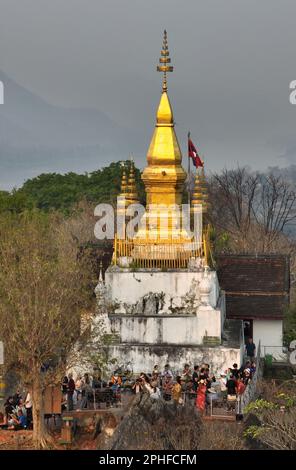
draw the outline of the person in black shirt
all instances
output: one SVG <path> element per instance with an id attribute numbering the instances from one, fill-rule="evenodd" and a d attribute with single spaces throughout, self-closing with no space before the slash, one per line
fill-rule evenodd
<path id="1" fill-rule="evenodd" d="M 15 407 L 19 405 L 19 402 L 22 397 L 19 390 L 17 390 L 15 394 L 14 394 L 12 398 L 13 398 L 13 406 Z"/>
<path id="2" fill-rule="evenodd" d="M 209 389 L 211 388 L 212 382 L 216 382 L 216 379 L 214 375 L 210 375 L 210 371 L 208 367 L 205 370 L 205 375 L 206 385 L 207 389 Z M 206 366 L 208 366 L 207 364 Z"/>
<path id="3" fill-rule="evenodd" d="M 256 346 L 255 345 L 252 338 L 250 337 L 246 345 L 246 351 L 248 358 L 250 362 L 253 362 L 255 355 Z"/>
<path id="4" fill-rule="evenodd" d="M 231 370 L 232 374 L 235 378 L 236 379 L 240 378 L 239 377 L 239 371 L 238 366 L 235 362 L 233 365 L 233 368 Z"/>
<path id="5" fill-rule="evenodd" d="M 206 369 L 205 368 L 201 368 L 199 376 L 199 381 L 202 380 L 206 380 L 208 376 L 206 372 Z"/>
<path id="6" fill-rule="evenodd" d="M 235 409 L 236 399 L 236 380 L 232 373 L 230 376 L 226 384 L 227 392 L 227 410 L 230 411 Z"/>
<path id="7" fill-rule="evenodd" d="M 10 396 L 6 401 L 4 404 L 4 409 L 5 413 L 4 420 L 4 424 L 8 425 L 8 419 L 10 419 L 10 415 L 13 413 L 14 409 L 13 401 L 13 397 Z"/>
<path id="8" fill-rule="evenodd" d="M 72 374 L 69 374 L 68 378 L 67 397 L 67 407 L 68 411 L 72 411 L 73 409 L 73 396 L 75 389 L 75 382 L 74 382 Z"/>
<path id="9" fill-rule="evenodd" d="M 62 383 L 62 392 L 63 394 L 67 394 L 68 388 L 68 383 L 69 381 L 67 376 L 64 376 Z"/>
<path id="10" fill-rule="evenodd" d="M 236 382 L 235 378 L 233 374 L 230 374 L 230 376 L 226 384 L 227 392 L 228 395 L 236 395 Z"/>
<path id="11" fill-rule="evenodd" d="M 195 366 L 194 367 L 194 371 L 192 375 L 192 379 L 193 385 L 192 387 L 195 392 L 197 391 L 198 387 L 199 371 L 199 366 L 197 365 Z"/>

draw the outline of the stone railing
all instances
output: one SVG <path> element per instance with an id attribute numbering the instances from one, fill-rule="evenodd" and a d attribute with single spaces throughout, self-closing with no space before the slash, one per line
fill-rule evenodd
<path id="1" fill-rule="evenodd" d="M 256 370 L 251 380 L 247 386 L 239 401 L 239 408 L 238 413 L 243 414 L 246 407 L 250 402 L 256 398 L 258 380 L 262 377 L 263 373 L 263 369 L 264 365 L 261 356 L 261 351 L 260 340 L 259 342 L 257 352 L 257 356 L 255 361 L 256 363 Z"/>

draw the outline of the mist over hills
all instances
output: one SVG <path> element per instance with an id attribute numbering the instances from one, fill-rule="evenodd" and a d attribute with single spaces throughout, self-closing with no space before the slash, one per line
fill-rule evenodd
<path id="1" fill-rule="evenodd" d="M 99 110 L 88 108 L 66 108 L 52 105 L 17 83 L 0 70 L 0 79 L 4 85 L 4 104 L 0 106 L 0 190 L 10 190 L 14 187 L 20 187 L 26 180 L 44 173 L 66 173 L 70 172 L 83 173 L 96 170 L 115 161 L 127 159 L 131 152 L 139 153 L 144 157 L 143 143 L 147 138 L 139 132 L 123 127 Z M 268 169 L 276 174 L 280 174 L 296 186 L 296 164 L 292 164 L 286 168 L 272 167 Z M 291 146 L 291 154 L 296 150 Z"/>
<path id="2" fill-rule="evenodd" d="M 4 85 L 4 104 L 0 106 L 0 186 L 2 190 L 8 190 L 21 185 L 27 179 L 45 172 L 62 172 L 74 171 L 82 173 L 96 169 L 115 160 L 128 158 L 131 151 L 136 152 L 140 148 L 141 136 L 135 134 L 129 129 L 119 125 L 103 113 L 96 109 L 87 109 L 65 108 L 52 105 L 21 86 L 7 76 L 4 72 L 0 71 L 0 79 Z M 128 145 L 132 141 L 132 149 Z"/>

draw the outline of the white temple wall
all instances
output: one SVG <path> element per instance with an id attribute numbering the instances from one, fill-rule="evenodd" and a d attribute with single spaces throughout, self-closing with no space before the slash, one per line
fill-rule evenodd
<path id="1" fill-rule="evenodd" d="M 225 317 L 225 294 L 220 291 L 216 271 L 205 272 L 197 270 L 187 271 L 183 270 L 167 271 L 142 270 L 132 271 L 128 269 L 112 267 L 105 272 L 105 285 L 101 280 L 96 289 L 99 317 L 103 315 L 108 324 L 107 333 L 113 335 L 113 340 L 108 349 L 109 359 L 116 359 L 118 364 L 131 362 L 135 373 L 151 371 L 156 363 L 161 369 L 168 362 L 175 371 L 180 371 L 186 362 L 192 366 L 205 362 L 211 365 L 214 372 L 218 372 L 232 366 L 234 362 L 241 364 L 243 341 L 238 326 L 224 330 L 223 343 L 221 338 Z"/>
<path id="2" fill-rule="evenodd" d="M 260 340 L 261 348 L 261 355 L 271 354 L 278 360 L 284 355 L 282 351 L 283 339 L 283 320 L 273 320 L 266 319 L 262 320 L 253 320 L 253 340 L 257 348 Z"/>
<path id="3" fill-rule="evenodd" d="M 195 364 L 200 365 L 204 363 L 209 363 L 212 373 L 219 374 L 223 371 L 232 366 L 233 363 L 237 363 L 240 368 L 241 360 L 240 348 L 212 347 L 171 347 L 166 346 L 162 347 L 157 345 L 153 346 L 143 345 L 115 345 L 109 347 L 109 357 L 117 360 L 118 364 L 131 362 L 135 374 L 142 372 L 152 372 L 154 365 L 158 365 L 161 371 L 167 362 L 175 374 L 181 373 L 186 362 L 193 368 Z"/>
<path id="4" fill-rule="evenodd" d="M 105 280 L 111 302 L 116 302 L 120 300 L 121 304 L 135 304 L 144 296 L 152 292 L 157 293 L 165 293 L 165 304 L 163 310 L 168 310 L 171 298 L 173 298 L 176 305 L 182 302 L 182 298 L 196 285 L 196 294 L 198 297 L 198 285 L 204 276 L 202 272 L 171 271 L 165 272 L 155 271 L 157 272 L 140 271 L 132 272 L 129 270 L 117 272 L 107 270 L 105 274 Z M 211 283 L 211 290 L 209 298 L 209 302 L 212 307 L 216 307 L 219 296 L 219 287 L 216 272 L 210 271 L 208 275 Z"/>
<path id="5" fill-rule="evenodd" d="M 125 315 L 118 316 L 112 315 L 109 316 L 111 324 L 111 331 L 119 335 L 122 343 L 146 344 L 201 345 L 205 336 L 221 337 L 221 312 L 210 307 L 200 307 L 196 316 L 188 316 L 180 315 L 176 316 L 170 315 L 165 316 L 159 315 L 150 316 L 138 315 L 129 316 Z"/>

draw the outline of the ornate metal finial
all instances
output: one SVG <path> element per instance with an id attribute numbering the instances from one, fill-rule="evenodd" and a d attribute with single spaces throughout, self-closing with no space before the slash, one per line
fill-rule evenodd
<path id="1" fill-rule="evenodd" d="M 99 266 L 99 278 L 98 282 L 101 283 L 105 282 L 103 280 L 103 263 L 101 259 Z"/>
<path id="2" fill-rule="evenodd" d="M 161 56 L 159 60 L 160 65 L 157 66 L 157 71 L 162 72 L 164 73 L 163 78 L 162 91 L 165 92 L 167 91 L 167 75 L 166 77 L 167 72 L 172 72 L 173 70 L 173 66 L 168 65 L 171 61 L 169 54 L 167 38 L 167 33 L 164 29 L 163 46 L 161 52 Z"/>

